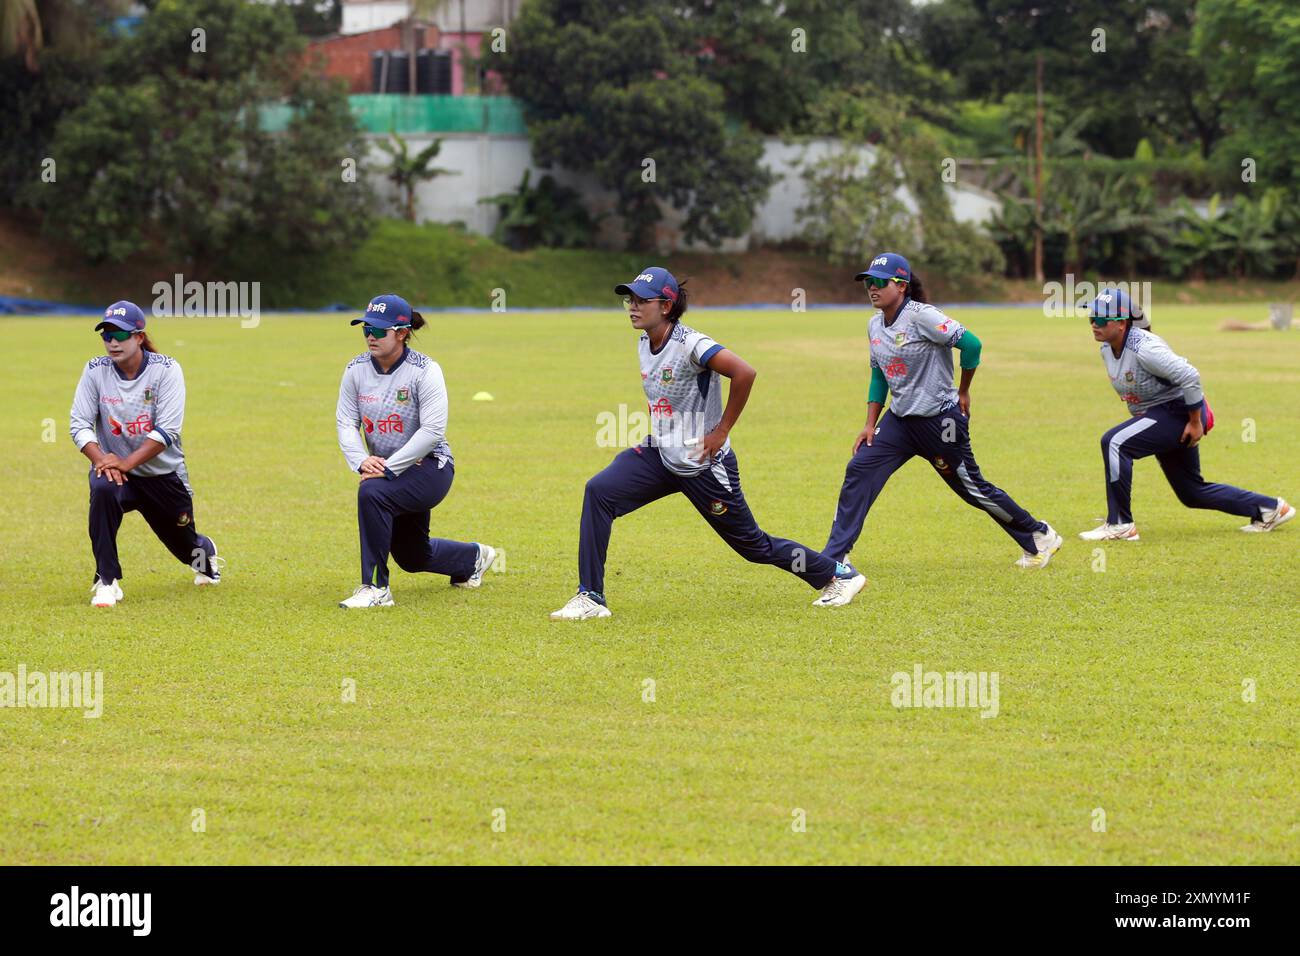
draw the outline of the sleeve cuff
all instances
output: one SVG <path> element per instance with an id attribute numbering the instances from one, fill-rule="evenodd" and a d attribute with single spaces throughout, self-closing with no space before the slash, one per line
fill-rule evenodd
<path id="1" fill-rule="evenodd" d="M 164 432 L 156 428 L 149 432 L 145 437 L 168 447 L 172 445 L 172 439 Z"/>
<path id="2" fill-rule="evenodd" d="M 699 361 L 700 367 L 706 367 L 709 360 L 716 354 L 724 349 L 724 346 L 716 343 L 704 352 Z"/>
<path id="3" fill-rule="evenodd" d="M 73 436 L 74 443 L 79 451 L 85 447 L 85 445 L 97 440 L 97 436 L 94 430 L 90 429 L 82 429 Z"/>

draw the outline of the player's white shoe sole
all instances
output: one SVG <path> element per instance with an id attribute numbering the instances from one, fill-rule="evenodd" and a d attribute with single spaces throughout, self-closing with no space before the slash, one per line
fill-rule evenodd
<path id="1" fill-rule="evenodd" d="M 213 544 L 213 553 L 209 559 L 210 569 L 216 572 L 214 576 L 196 572 L 193 582 L 195 586 L 215 586 L 221 583 L 221 572 L 225 565 L 225 559 L 219 556 L 215 541 L 209 535 L 208 540 Z"/>
<path id="2" fill-rule="evenodd" d="M 818 598 L 811 603 L 816 607 L 828 607 L 843 606 L 849 604 L 858 593 L 866 586 L 867 580 L 863 574 L 859 573 L 850 578 L 834 578 L 822 591 Z"/>
<path id="3" fill-rule="evenodd" d="M 1049 525 L 1045 532 L 1035 532 L 1033 536 L 1034 542 L 1038 550 L 1033 555 L 1026 551 L 1014 564 L 1019 567 L 1030 569 L 1044 568 L 1049 564 L 1052 557 L 1063 546 L 1063 537 Z"/>
<path id="4" fill-rule="evenodd" d="M 1261 533 L 1269 532 L 1295 517 L 1296 508 L 1279 497 L 1277 505 L 1274 509 L 1262 512 L 1260 521 L 1253 521 L 1240 529 L 1244 532 Z"/>
<path id="5" fill-rule="evenodd" d="M 495 549 L 488 545 L 478 544 L 479 554 L 476 560 L 474 572 L 467 580 L 460 582 L 452 582 L 453 586 L 463 588 L 476 588 L 480 587 L 485 573 L 494 563 L 497 553 Z"/>
<path id="6" fill-rule="evenodd" d="M 1079 537 L 1084 540 L 1094 541 L 1107 540 L 1116 540 L 1135 541 L 1139 540 L 1139 535 L 1134 523 L 1112 524 L 1104 523 L 1093 531 L 1080 532 Z"/>
<path id="7" fill-rule="evenodd" d="M 353 595 L 339 603 L 339 608 L 364 608 L 394 606 L 395 602 L 390 589 L 386 587 L 382 588 L 370 585 L 364 585 L 359 587 L 354 591 Z"/>
<path id="8" fill-rule="evenodd" d="M 92 595 L 91 606 L 98 607 L 112 607 L 122 600 L 124 595 L 119 583 L 116 579 L 108 585 L 97 579 L 92 588 Z"/>
<path id="9" fill-rule="evenodd" d="M 596 618 L 606 618 L 613 615 L 608 607 L 590 598 L 586 592 L 579 592 L 563 607 L 549 614 L 551 620 L 584 620 Z"/>

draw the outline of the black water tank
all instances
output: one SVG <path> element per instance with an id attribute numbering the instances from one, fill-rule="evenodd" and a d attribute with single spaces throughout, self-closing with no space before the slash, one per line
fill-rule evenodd
<path id="1" fill-rule="evenodd" d="M 417 92 L 423 94 L 452 94 L 452 52 L 427 49 L 422 49 L 417 52 Z"/>

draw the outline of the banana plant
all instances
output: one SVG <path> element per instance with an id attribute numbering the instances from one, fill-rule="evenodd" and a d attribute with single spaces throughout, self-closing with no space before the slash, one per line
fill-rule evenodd
<path id="1" fill-rule="evenodd" d="M 400 207 L 408 221 L 415 222 L 415 193 L 418 183 L 431 180 L 442 175 L 456 175 L 454 170 L 429 165 L 440 152 L 444 140 L 436 137 L 431 144 L 414 156 L 410 155 L 407 141 L 394 131 L 391 135 L 391 141 L 381 141 L 377 144 L 380 149 L 392 157 L 392 161 L 384 170 L 386 176 L 401 193 Z"/>

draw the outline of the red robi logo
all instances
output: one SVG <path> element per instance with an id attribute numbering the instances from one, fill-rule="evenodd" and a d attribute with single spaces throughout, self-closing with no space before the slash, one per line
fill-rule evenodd
<path id="1" fill-rule="evenodd" d="M 110 416 L 109 419 L 111 434 L 115 436 L 122 436 L 122 424 Z"/>
<path id="2" fill-rule="evenodd" d="M 367 416 L 363 416 L 363 423 L 365 432 L 369 434 L 374 431 L 374 421 Z"/>

